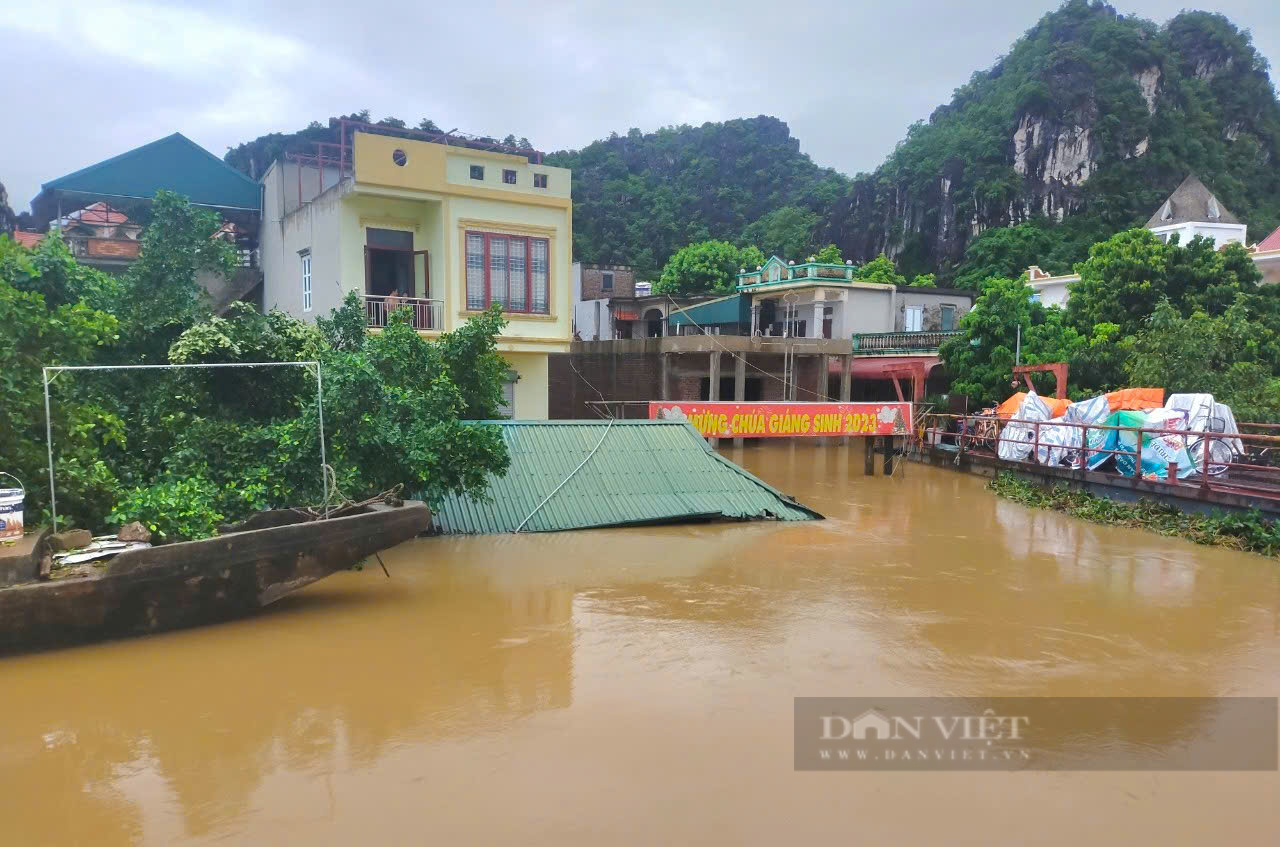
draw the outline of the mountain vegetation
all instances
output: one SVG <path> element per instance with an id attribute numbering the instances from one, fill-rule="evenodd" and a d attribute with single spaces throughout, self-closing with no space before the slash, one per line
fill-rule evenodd
<path id="1" fill-rule="evenodd" d="M 549 154 L 547 163 L 573 169 L 575 257 L 583 261 L 634 265 L 642 275 L 654 275 L 677 250 L 695 241 L 718 240 L 756 246 L 766 254 L 799 259 L 812 247 L 824 216 L 851 185 L 846 177 L 812 162 L 784 122 L 764 115 L 754 118 L 667 128 L 648 134 L 635 129 L 577 150 Z"/>
<path id="2" fill-rule="evenodd" d="M 1221 15 L 1185 11 L 1163 25 L 1121 14 L 1098 0 L 1070 0 L 1036 24 L 992 68 L 977 73 L 925 122 L 918 123 L 875 173 L 860 175 L 829 221 L 829 236 L 849 254 L 863 260 L 882 250 L 898 258 L 901 267 L 972 278 L 1020 273 L 1031 260 L 1052 272 L 1064 272 L 1086 257 L 1089 245 L 1145 221 L 1188 173 L 1197 173 L 1258 238 L 1280 223 L 1280 110 L 1264 61 L 1247 35 Z"/>
<path id="3" fill-rule="evenodd" d="M 768 116 L 616 134 L 576 150 L 552 152 L 546 162 L 573 169 L 575 259 L 635 265 L 642 276 L 657 278 L 669 258 L 686 245 L 715 240 L 799 260 L 828 243 L 859 265 L 886 254 L 908 280 L 932 272 L 939 284 L 977 289 L 987 277 L 1015 278 L 1031 264 L 1062 274 L 1087 256 L 1090 245 L 1144 222 L 1188 173 L 1197 173 L 1258 239 L 1280 223 L 1280 110 L 1264 58 L 1254 49 L 1249 35 L 1220 14 L 1186 10 L 1163 24 L 1119 13 L 1100 0 L 1069 0 L 1039 21 L 991 67 L 977 72 L 925 121 L 916 122 L 879 168 L 851 178 L 812 162 L 783 121 Z M 336 139 L 332 121 L 292 133 L 267 135 L 227 152 L 225 161 L 257 177 L 273 158 Z M 407 125 L 400 119 L 376 121 L 390 129 Z M 367 110 L 346 117 L 368 121 Z M 418 126 L 439 129 L 425 118 Z"/>

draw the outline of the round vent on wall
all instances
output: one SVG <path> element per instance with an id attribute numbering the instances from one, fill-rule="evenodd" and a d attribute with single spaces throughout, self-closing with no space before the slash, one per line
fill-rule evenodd
<path id="1" fill-rule="evenodd" d="M 397 149 L 393 151 L 392 156 L 393 162 L 398 166 L 404 166 L 407 162 L 407 154 L 401 149 Z"/>

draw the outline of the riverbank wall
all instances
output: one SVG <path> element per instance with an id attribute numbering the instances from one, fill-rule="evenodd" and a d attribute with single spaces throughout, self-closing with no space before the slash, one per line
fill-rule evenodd
<path id="1" fill-rule="evenodd" d="M 907 452 L 910 461 L 992 478 L 1001 472 L 1010 472 L 1024 480 L 1046 486 L 1063 485 L 1120 502 L 1135 502 L 1144 499 L 1172 506 L 1188 513 L 1208 514 L 1214 511 L 1243 514 L 1256 509 L 1269 519 L 1280 519 L 1280 500 L 1261 497 L 1231 489 L 1231 481 L 1227 479 L 1212 480 L 1207 488 L 1194 481 L 1173 482 L 1129 477 L 1111 473 L 1006 461 L 992 455 L 974 452 L 963 453 L 934 446 L 926 446 Z"/>

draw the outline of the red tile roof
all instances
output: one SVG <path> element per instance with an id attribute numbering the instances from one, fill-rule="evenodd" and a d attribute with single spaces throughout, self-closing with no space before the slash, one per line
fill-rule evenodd
<path id="1" fill-rule="evenodd" d="M 13 234 L 13 238 L 16 243 L 27 248 L 35 248 L 44 237 L 45 233 L 16 230 Z"/>
<path id="2" fill-rule="evenodd" d="M 74 219 L 89 224 L 120 224 L 129 222 L 129 218 L 123 213 L 110 207 L 107 203 L 100 201 L 67 215 L 68 219 Z"/>
<path id="3" fill-rule="evenodd" d="M 1276 227 L 1278 228 L 1256 245 L 1256 250 L 1260 252 L 1263 251 L 1280 250 L 1280 227 Z"/>

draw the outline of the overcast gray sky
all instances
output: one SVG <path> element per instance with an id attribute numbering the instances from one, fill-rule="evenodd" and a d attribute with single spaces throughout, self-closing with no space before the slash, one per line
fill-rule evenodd
<path id="1" fill-rule="evenodd" d="M 544 151 L 580 147 L 613 131 L 768 114 L 784 119 L 815 161 L 851 174 L 877 166 L 914 120 L 925 118 L 977 69 L 988 67 L 1056 1 L 1001 3 L 945 0 L 741 2 L 715 4 L 690 0 L 594 3 L 544 2 L 443 4 L 357 0 L 166 2 L 99 0 L 86 4 L 0 0 L 0 45 L 7 71 L 2 101 L 6 127 L 0 134 L 0 175 L 15 210 L 24 210 L 43 182 L 178 130 L 216 154 L 268 131 L 294 131 L 310 121 L 362 108 L 414 122 L 428 116 L 444 127 L 491 135 L 526 135 Z M 1253 33 L 1256 46 L 1273 62 L 1280 60 L 1280 4 L 1273 0 L 1214 0 L 1198 7 L 1222 12 Z M 1114 4 L 1119 10 L 1164 22 L 1182 4 L 1133 0 Z"/>

